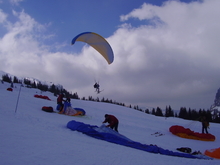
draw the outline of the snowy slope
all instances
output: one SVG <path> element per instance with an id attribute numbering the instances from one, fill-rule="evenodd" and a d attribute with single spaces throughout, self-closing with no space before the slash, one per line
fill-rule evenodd
<path id="1" fill-rule="evenodd" d="M 92 138 L 81 133 L 66 128 L 66 124 L 73 119 L 88 124 L 101 126 L 103 120 L 106 113 L 115 115 L 120 121 L 119 128 L 119 132 L 130 139 L 145 144 L 154 144 L 160 147 L 174 151 L 180 147 L 189 147 L 193 150 L 204 152 L 207 149 L 211 149 L 220 147 L 220 125 L 211 123 L 209 132 L 217 137 L 215 142 L 207 142 L 180 138 L 169 133 L 169 127 L 173 125 L 181 125 L 197 132 L 201 132 L 201 123 L 194 121 L 183 120 L 178 118 L 170 118 L 158 117 L 141 112 L 128 108 L 111 104 L 77 100 L 72 100 L 72 107 L 76 107 L 83 108 L 87 114 L 85 117 L 74 117 L 62 115 L 55 113 L 48 113 L 41 110 L 42 106 L 49 106 L 56 107 L 56 99 L 53 94 L 48 92 L 41 93 L 38 89 L 23 88 L 22 86 L 16 114 L 15 112 L 19 89 L 19 83 L 13 92 L 5 90 L 11 85 L 7 83 L 0 84 L 0 135 L 1 139 L 0 146 L 0 164 L 11 165 L 21 165 L 25 164 L 38 165 L 46 165 L 50 164 L 57 165 L 72 165 L 76 164 L 91 165 L 140 165 L 144 164 L 157 165 L 162 165 L 166 164 L 173 165 L 185 165 L 189 163 L 195 165 L 219 164 L 220 160 L 216 159 L 212 160 L 208 160 L 192 159 L 176 157 L 150 153 Z M 33 97 L 36 94 L 41 94 L 49 97 L 52 101 L 45 100 Z M 154 132 L 161 132 L 164 136 L 155 137 Z"/>

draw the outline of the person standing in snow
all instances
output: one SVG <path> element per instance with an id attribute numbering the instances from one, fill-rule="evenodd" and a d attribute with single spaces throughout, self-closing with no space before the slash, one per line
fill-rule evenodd
<path id="1" fill-rule="evenodd" d="M 65 101 L 69 103 L 71 103 L 71 98 L 69 97 L 67 97 Z"/>
<path id="2" fill-rule="evenodd" d="M 208 134 L 208 132 L 207 128 L 209 127 L 209 123 L 207 119 L 206 120 L 206 116 L 202 116 L 200 121 L 202 122 L 202 132 L 203 134 L 205 130 L 206 134 Z"/>
<path id="3" fill-rule="evenodd" d="M 60 94 L 57 99 L 57 106 L 59 106 L 59 109 L 57 110 L 62 111 L 64 104 L 63 105 L 64 98 L 63 100 L 64 95 L 62 94 Z"/>
<path id="4" fill-rule="evenodd" d="M 119 122 L 117 118 L 113 115 L 105 114 L 105 120 L 102 122 L 104 123 L 108 122 L 109 124 L 105 127 L 109 127 L 117 132 L 118 132 L 118 126 Z"/>

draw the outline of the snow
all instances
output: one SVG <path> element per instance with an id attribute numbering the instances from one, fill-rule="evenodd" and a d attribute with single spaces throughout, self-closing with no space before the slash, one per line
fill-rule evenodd
<path id="1" fill-rule="evenodd" d="M 189 147 L 194 151 L 200 151 L 204 153 L 206 149 L 212 149 L 220 147 L 220 125 L 211 122 L 209 132 L 216 136 L 216 141 L 212 142 L 187 139 L 181 138 L 174 135 L 169 132 L 170 125 L 181 125 L 197 132 L 201 132 L 201 123 L 197 121 L 192 121 L 175 118 L 158 117 L 129 108 L 112 104 L 97 102 L 78 100 L 71 100 L 72 107 L 82 108 L 86 111 L 87 115 L 83 117 L 74 117 L 63 115 L 56 113 L 48 113 L 41 110 L 42 106 L 52 106 L 55 110 L 56 104 L 56 98 L 52 93 L 46 92 L 41 93 L 38 89 L 34 89 L 22 87 L 19 99 L 18 98 L 20 85 L 15 83 L 15 87 L 12 92 L 5 90 L 11 85 L 5 82 L 0 85 L 0 135 L 1 139 L 0 146 L 0 164 L 15 165 L 31 164 L 32 165 L 46 165 L 50 164 L 57 165 L 72 165 L 76 164 L 91 165 L 120 165 L 124 164 L 129 165 L 139 164 L 162 165 L 166 164 L 173 165 L 182 165 L 191 164 L 195 165 L 220 164 L 220 159 L 209 160 L 184 158 L 150 153 L 135 149 L 111 143 L 93 138 L 79 132 L 68 129 L 66 125 L 69 121 L 74 120 L 93 125 L 101 126 L 105 114 L 114 114 L 119 120 L 119 132 L 123 135 L 132 140 L 145 144 L 154 144 L 163 148 L 178 152 L 175 148 L 184 147 Z M 51 101 L 33 97 L 36 93 L 50 97 Z M 165 135 L 156 137 L 153 133 L 159 132 Z M 17 99 L 18 105 L 16 110 Z"/>

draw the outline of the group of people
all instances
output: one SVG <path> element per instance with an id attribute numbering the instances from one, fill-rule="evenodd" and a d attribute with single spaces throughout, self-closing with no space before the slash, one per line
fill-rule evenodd
<path id="1" fill-rule="evenodd" d="M 62 102 L 66 102 L 69 103 L 70 106 L 70 101 L 71 101 L 69 97 L 67 97 L 64 101 L 64 94 L 60 94 L 57 99 L 57 109 L 58 107 L 57 111 L 58 110 L 61 112 L 62 111 L 64 107 L 64 103 Z"/>
<path id="2" fill-rule="evenodd" d="M 119 122 L 117 118 L 113 115 L 105 114 L 105 120 L 102 122 L 104 123 L 108 122 L 109 124 L 106 126 L 109 127 L 118 132 L 118 126 Z M 209 134 L 208 131 L 209 126 L 209 122 L 206 117 L 206 115 L 205 117 L 204 115 L 200 117 L 200 120 L 202 124 L 202 131 L 203 135 L 204 133 Z"/>
<path id="3" fill-rule="evenodd" d="M 109 127 L 114 130 L 118 132 L 118 129 L 119 121 L 114 115 L 106 114 L 105 115 L 105 121 L 104 119 L 103 123 L 110 123 L 105 127 Z M 66 101 L 70 103 L 70 98 L 66 98 L 68 99 L 64 100 L 64 94 L 60 94 L 57 99 L 57 104 L 59 108 L 58 110 L 61 112 L 63 110 L 64 104 L 63 102 Z"/>
<path id="4" fill-rule="evenodd" d="M 119 122 L 117 118 L 113 115 L 105 114 L 105 120 L 102 122 L 104 123 L 108 122 L 109 124 L 106 126 L 109 127 L 118 132 L 118 126 Z M 208 134 L 209 122 L 206 117 L 206 115 L 205 117 L 204 115 L 200 117 L 200 120 L 202 124 L 202 132 L 204 135 L 204 133 Z"/>
<path id="5" fill-rule="evenodd" d="M 114 130 L 118 132 L 118 129 L 119 121 L 114 115 L 106 114 L 105 115 L 105 121 L 104 119 L 103 123 L 110 123 L 105 127 L 109 127 Z M 205 115 L 203 115 L 198 119 L 201 121 L 202 125 L 202 133 L 204 133 L 208 134 L 209 123 Z M 64 106 L 63 101 L 66 101 L 70 103 L 70 98 L 66 98 L 68 99 L 64 100 L 64 95 L 62 94 L 60 94 L 57 99 L 57 103 L 59 108 L 59 111 L 62 111 Z M 99 91 L 99 87 L 97 87 L 97 91 Z"/>

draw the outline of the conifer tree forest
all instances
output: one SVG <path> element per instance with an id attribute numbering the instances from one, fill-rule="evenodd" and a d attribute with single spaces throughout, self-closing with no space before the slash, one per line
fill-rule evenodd
<path id="1" fill-rule="evenodd" d="M 100 99 L 99 97 L 95 98 L 91 97 L 93 96 L 88 96 L 88 98 L 84 97 L 80 98 L 77 93 L 77 92 L 73 93 L 68 91 L 61 86 L 58 86 L 54 84 L 50 85 L 44 84 L 39 81 L 32 81 L 26 78 L 22 80 L 18 79 L 16 76 L 12 77 L 11 77 L 7 74 L 3 75 L 2 74 L 2 78 L 1 83 L 7 82 L 10 83 L 12 88 L 14 87 L 14 84 L 20 84 L 23 86 L 30 88 L 36 88 L 42 91 L 43 92 L 48 91 L 54 94 L 54 96 L 58 96 L 61 92 L 62 93 L 67 97 L 71 98 L 72 99 L 78 99 L 98 102 L 102 102 L 114 104 L 122 106 L 127 106 L 123 103 L 121 103 L 114 100 L 108 98 L 104 98 L 104 97 Z M 138 107 L 140 106 L 136 105 L 134 106 L 130 105 L 126 107 L 132 108 L 135 110 L 141 111 L 141 112 L 153 115 L 167 118 L 168 117 L 176 117 L 188 120 L 198 120 L 200 117 L 205 115 L 209 121 L 210 122 L 220 123 L 220 117 L 218 116 L 213 117 L 210 110 L 201 109 L 197 110 L 189 108 L 182 107 L 177 111 L 174 112 L 170 105 L 165 107 L 165 110 L 163 110 L 159 107 L 153 108 L 151 110 L 147 109 L 144 110 Z"/>

